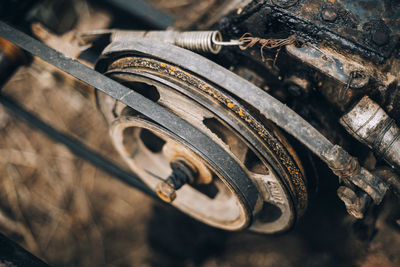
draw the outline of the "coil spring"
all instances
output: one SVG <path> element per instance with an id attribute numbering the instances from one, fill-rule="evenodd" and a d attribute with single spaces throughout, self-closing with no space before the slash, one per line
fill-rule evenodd
<path id="1" fill-rule="evenodd" d="M 175 45 L 194 51 L 198 52 L 211 53 L 218 54 L 223 47 L 215 42 L 222 42 L 222 37 L 219 31 L 188 31 L 186 32 L 177 32 L 177 34 L 174 41 Z"/>

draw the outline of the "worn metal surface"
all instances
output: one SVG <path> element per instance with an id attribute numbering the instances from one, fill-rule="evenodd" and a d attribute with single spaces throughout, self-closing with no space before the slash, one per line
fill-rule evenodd
<path id="1" fill-rule="evenodd" d="M 386 1 L 372 0 L 362 1 L 342 0 L 328 1 L 314 0 L 292 1 L 284 6 L 274 2 L 273 0 L 267 0 L 265 6 L 266 10 L 268 10 L 271 17 L 289 28 L 292 33 L 296 33 L 307 41 L 320 41 L 328 40 L 343 49 L 346 49 L 358 53 L 369 60 L 374 59 L 378 62 L 382 62 L 392 54 L 398 42 L 398 36 L 400 28 L 400 10 L 398 1 Z"/>
<path id="2" fill-rule="evenodd" d="M 257 214 L 264 217 L 264 222 L 257 223 L 255 219 L 256 231 L 270 233 L 284 230 L 289 228 L 299 215 L 303 214 L 307 205 L 307 190 L 303 170 L 295 154 L 288 143 L 283 141 L 284 137 L 273 126 L 261 122 L 247 109 L 233 98 L 216 87 L 193 74 L 189 73 L 174 65 L 153 59 L 128 56 L 112 61 L 107 68 L 107 74 L 122 82 L 137 81 L 145 82 L 156 87 L 160 95 L 159 103 L 166 106 L 171 110 L 200 129 L 204 129 L 205 133 L 211 134 L 209 129 L 204 125 L 203 119 L 216 117 L 223 121 L 231 128 L 228 132 L 225 128 L 216 127 L 214 135 L 215 141 L 233 153 L 233 157 L 237 157 L 247 168 L 265 201 L 277 206 L 282 210 L 282 215 L 267 221 L 269 214 Z M 113 112 L 124 114 L 120 109 L 112 106 L 106 110 L 107 101 L 100 99 L 101 110 L 106 114 Z M 254 166 L 247 161 L 248 150 L 253 150 L 257 157 L 252 159 Z M 116 147 L 122 147 L 121 140 L 112 135 L 113 140 L 117 140 Z M 132 166 L 135 171 L 147 164 L 143 163 Z M 191 102 L 178 94 L 173 90 L 178 91 L 191 99 Z M 126 158 L 128 163 L 135 159 L 128 154 Z M 205 108 L 199 109 L 197 104 L 201 104 Z M 119 149 L 124 155 L 127 150 Z M 167 153 L 166 147 L 161 150 Z M 168 90 L 164 86 L 173 87 Z M 176 106 L 176 101 L 182 104 Z M 243 143 L 242 138 L 249 144 Z M 293 212 L 292 203 L 295 207 Z M 218 132 L 224 135 L 215 134 Z"/>
<path id="3" fill-rule="evenodd" d="M 189 63 L 189 69 L 197 69 L 201 76 L 206 77 L 217 84 L 222 83 L 222 88 L 228 88 L 237 96 L 259 109 L 262 114 L 289 132 L 336 170 L 342 167 L 341 176 L 362 188 L 374 199 L 375 203 L 380 203 L 387 187 L 362 167 L 359 172 L 346 172 L 346 165 L 340 166 L 341 159 L 336 157 L 347 153 L 338 147 L 333 145 L 324 137 L 310 125 L 294 112 L 257 88 L 222 68 L 201 58 L 196 59 L 196 55 L 191 55 L 192 60 Z M 171 46 L 165 49 L 164 45 L 151 43 L 146 39 L 135 41 L 135 49 L 126 48 L 126 44 L 118 49 L 119 43 L 113 44 L 114 51 L 127 50 L 139 50 L 143 53 L 151 54 L 164 59 L 169 56 L 175 59 L 171 62 L 182 62 L 178 65 L 188 67 L 182 60 L 182 53 L 188 53 L 184 49 L 177 55 L 172 52 L 178 48 Z M 70 66 L 63 66 L 50 57 L 53 56 L 65 60 L 61 55 L 54 52 L 41 56 L 54 63 L 75 76 L 82 77 L 82 73 L 77 73 L 77 70 L 82 67 L 71 61 Z M 103 83 L 95 85 L 115 97 L 126 101 L 128 97 L 136 96 L 136 100 L 139 95 L 132 92 L 127 92 L 125 88 L 125 95 L 116 94 L 107 90 Z M 21 41 L 25 36 L 17 34 L 19 38 L 10 33 L 11 29 L 4 23 L 0 29 L 5 36 L 16 42 Z M 191 141 L 189 142 L 199 150 L 200 144 L 209 143 L 208 139 L 202 140 L 198 144 L 200 138 L 186 138 Z M 150 111 L 143 107 L 144 101 L 138 104 L 145 110 L 144 114 L 154 116 L 154 110 Z M 28 46 L 26 42 L 19 42 L 24 48 L 34 52 L 32 48 Z M 173 127 L 168 126 L 171 131 L 183 130 L 175 124 Z M 169 120 L 164 121 L 165 125 L 177 118 L 169 116 Z M 250 210 L 254 205 L 256 200 L 252 200 L 250 206 Z M 245 181 L 232 181 L 237 185 Z M 153 117 L 156 121 L 160 121 L 160 114 L 157 119 Z M 246 189 L 245 195 L 250 192 Z M 202 65 L 208 65 L 206 69 Z M 202 153 L 204 157 L 208 153 Z M 242 189 L 238 185 L 237 190 Z M 235 178 L 231 177 L 229 179 L 235 180 Z M 200 63 L 197 67 L 195 63 Z M 128 100 L 134 102 L 132 98 Z M 216 151 L 206 151 L 212 153 Z M 215 71 L 219 68 L 220 72 Z M 148 42 L 145 46 L 142 44 Z M 194 136 L 194 132 L 190 137 Z M 30 40 L 32 45 L 33 40 Z"/>
<path id="4" fill-rule="evenodd" d="M 247 209 L 252 210 L 256 203 L 257 197 L 257 191 L 242 168 L 228 154 L 205 135 L 189 124 L 175 115 L 137 93 L 122 85 L 71 59 L 48 47 L 42 43 L 15 29 L 0 21 L 0 35 L 19 46 L 25 50 L 37 56 L 86 83 L 117 99 L 166 127 L 169 131 L 173 132 L 189 143 L 195 151 L 212 162 L 214 168 L 224 175 L 226 179 L 234 189 L 238 191 L 245 204 Z"/>
<path id="5" fill-rule="evenodd" d="M 338 188 L 337 192 L 340 199 L 345 203 L 348 213 L 352 215 L 356 218 L 359 219 L 363 219 L 366 211 L 369 206 L 371 199 L 365 192 L 361 192 L 358 196 L 354 191 L 347 187 L 343 186 L 342 186 Z"/>
<path id="6" fill-rule="evenodd" d="M 375 151 L 379 157 L 383 158 L 390 164 L 398 168 L 400 167 L 400 130 L 393 119 L 389 117 L 385 111 L 375 102 L 365 95 L 350 111 L 341 117 L 340 122 L 349 133 Z"/>
<path id="7" fill-rule="evenodd" d="M 317 83 L 321 80 L 333 81 L 340 87 L 336 93 L 335 87 L 328 85 L 317 86 L 327 100 L 338 106 L 343 112 L 362 96 L 362 92 L 371 92 L 382 95 L 382 102 L 397 120 L 399 116 L 399 109 L 392 104 L 398 103 L 399 95 L 396 88 L 398 83 L 399 60 L 396 56 L 396 48 L 399 42 L 399 9 L 399 3 L 395 1 L 350 1 L 346 0 L 330 1 L 321 1 L 311 0 L 297 1 L 293 4 L 285 6 L 278 1 L 254 1 L 250 3 L 239 13 L 233 12 L 216 25 L 223 35 L 232 36 L 238 38 L 246 32 L 258 37 L 267 39 L 294 35 L 297 39 L 296 45 L 287 46 L 287 51 L 291 57 L 285 57 L 286 62 L 277 65 L 280 74 L 275 74 L 276 68 L 270 66 L 266 62 L 264 67 L 274 75 L 284 76 L 286 71 L 294 72 L 293 64 L 297 64 L 293 57 L 307 65 L 296 71 L 307 72 L 315 70 L 324 75 L 324 79 L 310 78 Z M 247 58 L 256 61 L 260 61 L 255 54 L 248 53 Z M 267 58 L 274 60 L 275 51 L 271 51 Z M 240 54 L 232 50 L 230 53 Z M 312 70 L 306 67 L 311 66 Z"/>
<path id="8" fill-rule="evenodd" d="M 350 171 L 347 165 L 348 161 L 342 159 L 349 159 L 348 153 L 338 146 L 335 146 L 329 141 L 318 131 L 296 113 L 265 92 L 218 65 L 186 50 L 166 44 L 160 43 L 155 43 L 150 40 L 142 39 L 137 39 L 128 43 L 120 42 L 116 42 L 109 45 L 104 51 L 104 55 L 111 57 L 116 57 L 122 53 L 131 53 L 136 52 L 149 55 L 181 66 L 207 79 L 215 84 L 227 89 L 231 93 L 246 102 L 257 108 L 263 116 L 272 121 L 292 135 L 307 147 L 325 162 L 334 170 L 341 169 L 340 175 L 368 192 L 374 200 L 375 203 L 380 203 L 387 188 L 385 184 L 375 177 L 363 180 L 364 175 L 370 173 L 363 168 L 358 168 L 358 172 Z M 98 66 L 100 70 L 105 67 L 101 61 Z M 189 62 L 187 58 L 191 59 Z"/>
<path id="9" fill-rule="evenodd" d="M 392 169 L 387 167 L 382 167 L 375 170 L 374 169 L 374 174 L 378 176 L 383 180 L 387 182 L 387 184 L 389 184 L 393 192 L 400 198 L 400 178 L 398 174 Z"/>

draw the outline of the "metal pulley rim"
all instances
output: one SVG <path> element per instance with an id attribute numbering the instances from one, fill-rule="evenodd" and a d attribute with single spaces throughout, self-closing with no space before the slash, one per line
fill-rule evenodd
<path id="1" fill-rule="evenodd" d="M 345 170 L 348 166 L 341 166 L 343 162 L 340 156 L 350 157 L 347 151 L 339 146 L 333 144 L 316 129 L 291 109 L 270 95 L 246 80 L 213 62 L 204 58 L 197 54 L 185 49 L 165 43 L 154 43 L 148 40 L 142 38 L 138 38 L 127 43 L 118 41 L 107 46 L 103 52 L 104 58 L 100 58 L 96 68 L 103 72 L 107 64 L 102 64 L 102 59 L 107 61 L 107 57 L 112 55 L 116 57 L 121 54 L 151 55 L 151 57 L 166 61 L 171 62 L 206 79 L 222 88 L 226 88 L 228 92 L 244 101 L 258 110 L 262 116 L 270 120 L 294 137 L 303 144 L 322 160 L 331 168 L 339 166 Z M 373 177 L 373 181 L 364 175 L 372 176 L 363 166 L 357 174 L 347 178 L 351 182 L 368 193 L 373 198 L 375 203 L 379 204 L 382 200 L 387 189 L 387 185 L 376 177 Z"/>
<path id="2" fill-rule="evenodd" d="M 222 90 L 219 93 L 214 91 L 219 87 L 204 84 L 197 87 L 202 89 L 197 93 L 186 86 L 182 91 L 179 86 L 173 84 L 172 77 L 166 78 L 161 70 L 155 70 L 148 69 L 144 66 L 135 66 L 140 62 L 156 68 L 157 61 L 160 68 L 164 68 L 169 71 L 173 66 L 156 60 L 144 57 L 132 57 L 128 56 L 113 61 L 106 72 L 107 75 L 120 74 L 127 74 L 152 80 L 170 87 L 188 97 L 201 105 L 215 114 L 236 131 L 259 153 L 262 158 L 266 160 L 272 169 L 282 177 L 281 181 L 283 182 L 290 193 L 292 200 L 297 207 L 300 215 L 304 214 L 307 204 L 307 199 L 306 180 L 304 176 L 304 172 L 301 167 L 301 163 L 297 162 L 287 148 L 277 136 L 276 129 L 272 128 L 259 120 L 231 96 Z M 175 66 L 172 74 L 168 71 L 168 75 L 179 77 L 184 80 L 188 79 L 193 81 L 186 81 L 196 88 L 193 84 L 198 83 L 192 79 L 197 79 L 195 74 L 187 73 L 185 78 L 185 71 Z M 207 105 L 207 101 L 201 97 L 201 92 L 215 100 L 222 107 L 222 111 L 217 109 L 211 105 Z M 232 116 L 238 119 L 243 124 L 235 124 L 239 123 L 233 119 Z M 235 113 L 235 107 L 240 110 L 239 114 Z M 292 164 L 286 165 L 289 160 Z M 227 106 L 225 102 L 229 103 Z"/>
<path id="3" fill-rule="evenodd" d="M 72 76 L 114 98 L 145 115 L 158 123 L 170 131 L 174 132 L 180 137 L 190 143 L 201 156 L 207 159 L 212 163 L 214 168 L 223 174 L 232 187 L 236 190 L 248 210 L 252 211 L 256 204 L 258 197 L 258 191 L 246 173 L 234 159 L 233 159 L 213 141 L 207 136 L 185 121 L 166 109 L 137 93 L 115 81 L 103 75 L 49 47 L 41 42 L 14 28 L 1 21 L 0 22 L 0 35 L 11 42 L 30 53 L 40 58 Z"/>
<path id="4" fill-rule="evenodd" d="M 199 93 L 195 94 L 195 90 L 191 90 L 186 86 L 182 87 L 185 89 L 178 89 L 182 86 L 175 85 L 171 76 L 167 77 L 162 75 L 163 72 L 154 70 L 154 74 L 143 66 L 135 68 L 132 60 L 137 60 L 145 62 L 153 66 L 158 63 L 164 70 L 169 70 L 173 69 L 173 73 L 191 85 L 198 84 L 195 82 L 186 80 L 187 76 L 194 80 L 195 75 L 188 73 L 186 78 L 184 78 L 184 71 L 177 67 L 153 59 L 142 57 L 128 57 L 122 57 L 111 62 L 107 70 L 106 74 L 110 76 L 115 75 L 121 79 L 126 75 L 134 77 L 140 77 L 140 81 L 146 83 L 147 79 L 170 87 L 209 110 L 235 130 L 247 141 L 249 146 L 255 149 L 261 158 L 266 161 L 268 165 L 268 169 L 278 174 L 282 183 L 290 203 L 288 209 L 290 209 L 293 217 L 289 224 L 286 224 L 285 227 L 277 231 L 267 232 L 267 230 L 258 230 L 259 232 L 268 233 L 275 233 L 285 231 L 291 228 L 297 220 L 305 211 L 307 204 L 307 190 L 303 191 L 301 187 L 299 188 L 297 183 L 293 182 L 294 178 L 290 175 L 289 171 L 282 166 L 278 166 L 282 160 L 282 154 L 276 155 L 267 144 L 261 145 L 264 141 L 260 136 L 255 133 L 253 128 L 244 128 L 245 122 L 252 121 L 257 121 L 257 119 L 247 112 L 246 108 L 241 105 L 233 98 L 229 97 L 231 105 L 230 108 L 224 108 L 223 101 L 220 102 L 221 110 L 215 108 L 214 105 L 207 105 L 206 94 L 203 95 Z M 238 105 L 246 119 L 241 118 L 243 125 L 236 125 L 235 122 L 228 113 L 236 114 L 232 111 L 232 107 Z M 221 101 L 224 95 L 229 96 L 222 91 L 218 97 L 209 97 L 217 102 Z M 267 127 L 267 131 L 271 131 L 272 137 L 275 137 L 276 132 Z M 157 88 L 157 84 L 149 83 Z M 306 182 L 303 175 L 302 182 Z M 296 165 L 290 165 L 295 169 Z M 172 73 L 168 71 L 169 75 L 173 75 Z M 128 78 L 125 82 L 129 83 Z M 293 160 L 295 164 L 299 163 Z M 251 116 L 250 120 L 247 115 Z M 289 153 L 290 157 L 294 156 Z M 305 199 L 301 197 L 305 195 Z M 206 91 L 210 89 L 203 89 Z M 203 88 L 209 88 L 208 86 Z"/>

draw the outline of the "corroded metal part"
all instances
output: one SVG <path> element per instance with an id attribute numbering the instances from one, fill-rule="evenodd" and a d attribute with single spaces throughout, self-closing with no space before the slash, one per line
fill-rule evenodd
<path id="1" fill-rule="evenodd" d="M 156 190 L 157 195 L 163 200 L 170 203 L 176 199 L 176 191 L 186 184 L 196 184 L 196 179 L 198 175 L 197 171 L 192 164 L 188 163 L 184 157 L 179 160 L 175 161 L 171 161 L 170 168 L 171 166 L 172 171 L 171 175 L 157 185 Z M 212 181 L 212 176 L 209 182 L 210 184 Z"/>
<path id="2" fill-rule="evenodd" d="M 328 76 L 333 78 L 343 84 L 350 83 L 348 87 L 358 89 L 364 87 L 369 81 L 368 77 L 373 75 L 374 69 L 366 66 L 341 54 L 326 48 L 320 47 L 310 44 L 306 44 L 301 47 L 297 47 L 294 45 L 285 46 L 289 54 L 299 59 L 303 62 L 317 69 Z M 365 73 L 365 79 L 359 80 L 353 80 L 351 76 L 355 72 L 360 72 Z"/>
<path id="3" fill-rule="evenodd" d="M 158 102 L 168 106 L 172 110 L 198 127 L 204 128 L 201 117 L 211 118 L 212 114 L 206 115 L 204 110 L 196 108 L 195 102 L 189 102 L 174 92 L 166 90 L 158 83 L 162 82 L 166 85 L 180 84 L 173 89 L 201 103 L 207 109 L 211 109 L 214 114 L 225 120 L 232 129 L 228 131 L 214 126 L 210 129 L 224 134 L 218 136 L 218 141 L 245 164 L 249 148 L 254 146 L 255 152 L 259 160 L 253 159 L 252 162 L 258 163 L 253 166 L 246 165 L 250 172 L 253 181 L 258 187 L 262 199 L 260 209 L 254 211 L 255 220 L 250 229 L 260 232 L 271 233 L 288 229 L 295 219 L 304 212 L 307 204 L 307 195 L 304 174 L 302 169 L 293 150 L 287 151 L 290 146 L 272 125 L 262 123 L 234 99 L 211 84 L 173 65 L 152 59 L 136 57 L 124 57 L 114 61 L 109 65 L 107 74 L 121 81 L 141 81 L 155 86 L 160 94 Z M 177 146 L 173 146 L 174 155 L 170 156 L 171 146 L 167 143 L 162 150 L 168 160 L 176 159 L 178 154 L 187 158 L 187 153 L 181 153 Z M 234 136 L 238 134 L 249 141 L 247 145 Z M 179 190 L 173 204 L 179 204 L 179 195 L 183 193 Z M 294 200 L 295 214 L 290 203 Z M 268 218 L 271 211 L 276 217 Z M 175 105 L 172 103 L 180 103 L 179 108 Z M 193 167 L 197 162 L 192 162 Z M 136 163 L 135 172 L 138 165 Z M 266 204 L 262 204 L 263 200 Z"/>
<path id="4" fill-rule="evenodd" d="M 372 149 L 389 163 L 399 168 L 400 166 L 400 129 L 396 124 L 379 105 L 367 96 L 364 96 L 350 111 L 341 117 L 340 122 L 350 134 L 352 134 L 356 139 L 365 144 Z"/>
<path id="5" fill-rule="evenodd" d="M 128 165 L 145 183 L 165 201 L 169 202 L 177 208 L 200 221 L 216 227 L 231 231 L 245 229 L 251 223 L 252 217 L 252 210 L 248 210 L 242 199 L 234 189 L 227 182 L 225 178 L 206 161 L 193 151 L 190 146 L 177 136 L 157 124 L 142 116 L 121 116 L 113 122 L 110 130 L 111 138 L 117 150 Z M 167 180 L 172 173 L 171 163 L 160 148 L 168 143 L 173 143 L 174 146 L 181 146 L 193 153 L 196 161 L 202 162 L 215 176 L 213 179 L 213 187 L 217 192 L 211 195 L 204 194 L 202 191 L 189 184 L 184 184 L 179 190 L 175 190 L 172 184 L 169 186 L 165 183 L 159 183 Z"/>
<path id="6" fill-rule="evenodd" d="M 359 187 L 370 195 L 377 204 L 381 202 L 386 191 L 387 187 L 379 178 L 372 176 L 365 168 L 349 168 L 355 164 L 348 165 L 350 156 L 343 148 L 334 145 L 318 131 L 296 113 L 292 110 L 268 94 L 247 81 L 237 76 L 231 72 L 204 58 L 189 51 L 163 43 L 155 44 L 148 40 L 144 39 L 137 39 L 128 43 L 118 42 L 110 44 L 104 51 L 104 58 L 99 61 L 98 68 L 104 70 L 104 65 L 109 58 L 117 57 L 121 53 L 132 53 L 147 54 L 153 57 L 182 66 L 186 69 L 203 77 L 207 77 L 209 81 L 225 89 L 230 93 L 236 96 L 257 109 L 266 118 L 272 121 L 301 142 L 325 162 L 333 170 L 342 170 L 342 177 Z M 352 171 L 355 169 L 359 171 L 356 172 Z M 354 160 L 358 165 L 358 161 Z"/>
<path id="7" fill-rule="evenodd" d="M 373 171 L 373 173 L 379 177 L 387 183 L 390 187 L 393 192 L 400 198 L 400 178 L 398 174 L 392 169 L 387 167 L 380 167 Z"/>
<path id="8" fill-rule="evenodd" d="M 374 175 L 363 167 L 361 167 L 357 159 L 353 157 L 347 152 L 339 146 L 335 145 L 329 150 L 321 156 L 324 158 L 330 168 L 339 178 L 341 182 L 350 183 L 356 186 L 361 189 L 365 192 L 373 199 L 375 204 L 380 204 L 384 197 L 388 187 L 380 178 Z"/>
<path id="9" fill-rule="evenodd" d="M 153 60 L 138 58 L 128 57 L 116 61 L 110 65 L 110 69 L 138 68 L 153 72 L 157 75 L 166 75 L 184 81 L 192 86 L 194 86 L 201 92 L 203 92 L 219 102 L 219 104 L 229 111 L 234 113 L 244 123 L 260 138 L 267 144 L 267 148 L 275 153 L 288 174 L 285 179 L 289 184 L 297 196 L 298 207 L 301 213 L 305 211 L 307 200 L 306 186 L 304 181 L 303 172 L 292 159 L 292 157 L 286 149 L 284 145 L 280 144 L 279 142 L 273 134 L 243 107 L 234 100 L 216 89 L 210 84 L 198 79 L 194 76 L 174 66 Z M 239 130 L 243 133 L 243 129 L 237 129 Z"/>
<path id="10" fill-rule="evenodd" d="M 5 23 L 0 21 L 0 35 L 30 53 L 38 57 L 89 85 L 131 107 L 157 122 L 164 127 L 188 143 L 195 152 L 208 158 L 210 165 L 224 175 L 225 179 L 230 187 L 236 190 L 240 188 L 237 192 L 246 210 L 253 210 L 257 204 L 258 196 L 258 192 L 248 175 L 234 159 L 230 157 L 228 153 L 205 134 L 178 116 L 147 98 L 123 85 L 60 53 Z"/>
<path id="11" fill-rule="evenodd" d="M 356 218 L 359 219 L 363 219 L 366 211 L 370 203 L 370 199 L 368 195 L 364 192 L 357 194 L 352 190 L 346 186 L 342 186 L 338 188 L 337 193 L 340 199 L 345 203 L 348 213 L 352 215 Z"/>

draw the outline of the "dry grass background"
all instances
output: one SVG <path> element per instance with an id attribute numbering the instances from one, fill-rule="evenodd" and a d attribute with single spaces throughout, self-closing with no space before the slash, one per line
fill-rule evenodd
<path id="1" fill-rule="evenodd" d="M 0 184 L 0 226 L 2 231 L 21 243 L 30 251 L 56 265 L 100 266 L 126 260 L 133 263 L 142 263 L 147 249 L 145 239 L 145 223 L 136 223 L 139 218 L 144 221 L 148 218 L 150 209 L 150 200 L 135 190 L 110 177 L 83 160 L 74 156 L 69 150 L 62 145 L 54 143 L 41 133 L 34 130 L 21 121 L 1 110 L 0 169 L 2 176 Z M 90 100 L 86 98 L 74 89 L 74 83 L 65 83 L 58 74 L 54 76 L 43 64 L 34 64 L 29 68 L 22 68 L 4 88 L 4 93 L 13 97 L 24 106 L 38 114 L 50 124 L 84 141 L 88 146 L 110 158 L 119 160 L 108 138 L 108 128 Z M 127 254 L 117 249 L 121 244 L 112 244 L 116 249 L 108 252 L 106 243 L 115 241 L 115 237 L 121 232 L 130 238 L 132 250 Z M 143 257 L 136 257 L 137 252 Z"/>
<path id="2" fill-rule="evenodd" d="M 294 231 L 287 234 L 276 236 L 265 236 L 247 233 L 229 233 L 213 229 L 193 221 L 175 210 L 161 206 L 138 191 L 125 185 L 72 154 L 67 148 L 54 142 L 16 118 L 0 107 L 0 231 L 46 261 L 53 266 L 255 266 L 400 266 L 400 229 L 386 223 L 400 207 L 388 203 L 377 223 L 378 231 L 371 243 L 355 238 L 352 228 L 353 222 L 345 213 L 343 206 L 335 195 L 336 182 L 322 190 L 315 199 L 309 211 Z M 90 98 L 83 93 L 86 89 L 82 85 L 64 77 L 47 65 L 36 60 L 30 67 L 21 68 L 3 89 L 4 93 L 13 97 L 21 104 L 55 127 L 76 137 L 93 149 L 123 165 L 108 139 L 108 128 Z M 189 13 L 183 10 L 197 10 L 193 7 L 205 8 L 206 4 L 217 0 L 202 1 L 184 0 L 169 1 L 165 0 L 148 0 L 173 14 L 181 14 L 182 22 Z"/>

